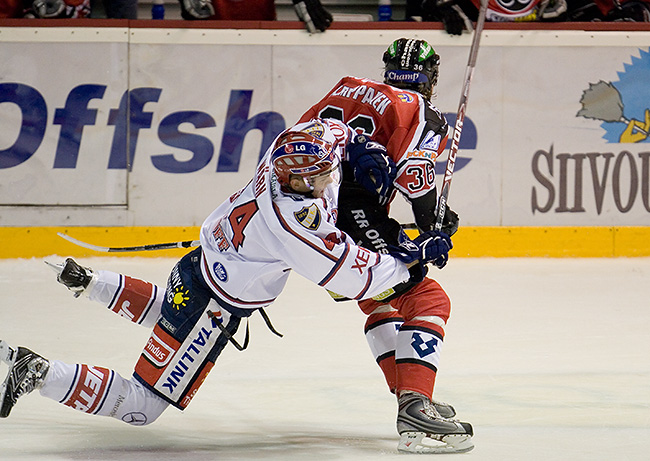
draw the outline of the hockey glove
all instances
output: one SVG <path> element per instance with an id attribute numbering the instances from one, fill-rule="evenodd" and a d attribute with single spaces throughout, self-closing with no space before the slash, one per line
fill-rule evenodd
<path id="1" fill-rule="evenodd" d="M 355 181 L 361 185 L 369 191 L 377 194 L 379 203 L 382 206 L 388 205 L 394 194 L 394 182 L 397 170 L 395 163 L 387 154 L 385 147 L 378 143 L 371 140 L 364 135 L 357 135 L 353 139 L 347 146 L 348 158 L 354 173 Z"/>
<path id="2" fill-rule="evenodd" d="M 292 0 L 297 15 L 300 20 L 305 23 L 306 28 L 309 33 L 324 32 L 331 24 L 333 20 L 332 15 L 324 8 L 319 0 Z"/>
<path id="3" fill-rule="evenodd" d="M 216 14 L 211 0 L 179 0 L 181 8 L 181 17 L 186 20 L 207 19 Z"/>
<path id="4" fill-rule="evenodd" d="M 450 237 L 454 235 L 457 231 L 459 226 L 459 217 L 457 213 L 452 210 L 447 206 L 445 210 L 444 218 L 443 219 L 441 231 L 446 234 Z"/>
<path id="5" fill-rule="evenodd" d="M 441 270 L 447 263 L 449 250 L 454 247 L 448 235 L 442 232 L 434 231 L 428 231 L 421 234 L 414 240 L 410 240 L 404 231 L 400 231 L 398 238 L 398 246 L 390 245 L 388 247 L 389 254 L 408 265 L 416 261 L 422 267 L 423 273 L 426 269 L 423 267 L 428 263 L 432 263 Z"/>

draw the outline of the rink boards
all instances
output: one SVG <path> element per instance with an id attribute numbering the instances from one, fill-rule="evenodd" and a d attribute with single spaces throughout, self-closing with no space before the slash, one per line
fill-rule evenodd
<path id="1" fill-rule="evenodd" d="M 450 253 L 452 257 L 627 257 L 650 256 L 650 227 L 507 227 L 483 226 L 479 227 L 461 227 L 453 239 L 454 247 Z M 18 258 L 41 257 L 54 254 L 65 256 L 97 256 L 105 254 L 77 246 L 59 237 L 56 233 L 65 233 L 79 240 L 103 247 L 119 247 L 192 240 L 198 239 L 199 227 L 0 227 L 0 258 Z M 111 253 L 110 256 L 128 256 L 171 257 L 184 255 L 189 250 L 183 249 Z"/>
<path id="2" fill-rule="evenodd" d="M 441 69 L 435 102 L 453 126 L 472 36 L 453 37 L 440 30 L 390 28 L 359 30 L 333 29 L 324 34 L 308 35 L 301 29 L 215 29 L 207 27 L 147 27 L 141 22 L 114 22 L 118 27 L 3 27 L 0 23 L 0 59 L 5 65 L 0 81 L 0 221 L 0 257 L 27 257 L 55 253 L 77 255 L 86 252 L 55 236 L 60 229 L 97 244 L 122 246 L 197 238 L 197 227 L 218 204 L 250 181 L 257 161 L 276 134 L 292 124 L 345 74 L 381 80 L 381 55 L 390 41 L 403 36 L 427 39 L 441 56 Z M 485 29 L 472 86 L 448 205 L 461 217 L 461 229 L 454 239 L 454 256 L 650 256 L 650 146 L 643 119 L 650 106 L 650 31 L 621 26 L 620 31 L 574 30 L 500 30 L 491 25 Z M 412 222 L 412 213 L 403 201 L 396 202 L 390 213 L 402 223 Z M 436 172 L 440 183 L 447 155 L 437 160 Z"/>

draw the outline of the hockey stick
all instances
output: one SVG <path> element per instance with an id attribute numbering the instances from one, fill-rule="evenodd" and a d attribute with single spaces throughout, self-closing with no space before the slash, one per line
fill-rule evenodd
<path id="1" fill-rule="evenodd" d="M 480 40 L 485 20 L 488 0 L 481 0 L 481 4 L 472 42 L 467 66 L 465 74 L 465 78 L 458 109 L 453 135 L 446 166 L 441 193 L 439 199 L 435 224 L 433 229 L 440 231 L 442 227 L 448 199 L 450 187 L 459 146 L 466 109 L 470 85 L 473 75 L 476 63 Z"/>
<path id="2" fill-rule="evenodd" d="M 62 233 L 57 233 L 57 235 L 74 244 L 85 248 L 100 252 L 107 252 L 111 253 L 116 252 L 125 252 L 148 251 L 169 249 L 178 248 L 187 248 L 199 246 L 201 241 L 197 240 L 185 241 L 155 244 L 149 244 L 140 246 L 126 247 L 104 247 L 91 244 L 79 240 Z"/>

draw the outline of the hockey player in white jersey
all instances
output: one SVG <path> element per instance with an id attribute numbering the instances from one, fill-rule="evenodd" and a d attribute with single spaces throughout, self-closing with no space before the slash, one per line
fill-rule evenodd
<path id="1" fill-rule="evenodd" d="M 446 259 L 451 243 L 446 236 L 432 231 L 393 249 L 396 257 L 375 253 L 358 246 L 335 226 L 340 163 L 352 134 L 351 128 L 341 122 L 317 119 L 291 127 L 276 139 L 259 164 L 250 183 L 221 204 L 203 223 L 200 236 L 201 246 L 185 255 L 172 270 L 165 291 L 144 281 L 105 271 L 93 272 L 79 266 L 70 259 L 58 267 L 60 281 L 73 290 L 84 293 L 131 321 L 153 329 L 137 363 L 132 377 L 128 379 L 107 368 L 49 360 L 23 347 L 15 348 L 0 340 L 0 358 L 9 365 L 9 372 L 0 390 L 0 417 L 7 417 L 19 398 L 37 389 L 44 396 L 86 413 L 113 417 L 133 425 L 145 425 L 155 421 L 169 405 L 185 410 L 228 341 L 243 349 L 233 338 L 242 320 L 272 303 L 282 290 L 292 269 L 325 288 L 355 299 L 369 298 L 411 277 L 408 268 Z M 464 433 L 463 426 L 447 427 L 449 433 Z"/>

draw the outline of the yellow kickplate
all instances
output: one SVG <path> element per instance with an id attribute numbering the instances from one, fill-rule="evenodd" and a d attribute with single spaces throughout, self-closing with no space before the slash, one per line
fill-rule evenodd
<path id="1" fill-rule="evenodd" d="M 452 239 L 454 247 L 450 253 L 451 257 L 635 257 L 650 256 L 650 227 L 501 227 L 478 226 L 474 227 L 461 227 Z M 0 227 L 0 258 L 27 258 L 54 255 L 80 257 L 108 255 L 117 256 L 180 257 L 190 249 L 178 249 L 116 253 L 103 253 L 80 247 L 63 239 L 56 234 L 60 232 L 82 241 L 95 245 L 107 247 L 122 247 L 190 240 L 199 240 L 199 227 L 158 227 Z M 407 234 L 414 239 L 417 233 L 408 229 Z"/>

